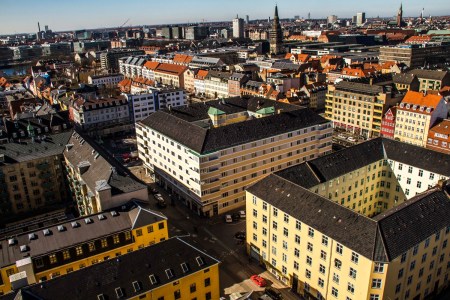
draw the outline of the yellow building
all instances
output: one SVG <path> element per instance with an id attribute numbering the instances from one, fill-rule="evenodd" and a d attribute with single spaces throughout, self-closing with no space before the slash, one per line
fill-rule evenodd
<path id="1" fill-rule="evenodd" d="M 1 259 L 0 272 L 0 293 L 3 294 L 15 289 L 17 285 L 31 284 L 47 280 L 79 270 L 102 261 L 115 258 L 122 255 L 168 239 L 167 218 L 163 215 L 143 208 L 133 202 L 118 209 L 69 221 L 35 231 L 31 231 L 1 240 L 0 255 Z"/>
<path id="2" fill-rule="evenodd" d="M 395 93 L 395 89 L 391 83 L 382 76 L 383 81 L 376 83 L 377 79 L 371 78 L 367 83 L 359 82 L 343 81 L 339 82 L 334 85 L 328 85 L 328 92 L 325 101 L 325 118 L 333 122 L 333 128 L 341 128 L 358 135 L 366 137 L 375 137 L 380 136 L 381 128 L 382 118 L 387 109 L 400 101 L 402 95 Z"/>
<path id="3" fill-rule="evenodd" d="M 409 91 L 405 96 L 397 108 L 395 123 L 395 127 L 394 138 L 401 141 L 424 147 L 426 147 L 429 130 L 438 120 L 447 118 L 448 111 L 445 100 L 442 96 L 429 94 L 428 95 L 418 92 Z"/>
<path id="4" fill-rule="evenodd" d="M 445 86 L 450 85 L 450 76 L 449 72 L 445 71 L 434 70 L 420 69 L 414 69 L 410 71 L 409 70 L 408 74 L 414 74 L 418 79 L 420 83 L 419 91 L 424 92 L 431 90 L 438 91 Z"/>
<path id="5" fill-rule="evenodd" d="M 442 187 L 444 180 L 450 177 L 450 162 L 447 155 L 392 140 L 378 138 L 347 149 L 324 156 L 275 173 L 256 183 L 247 190 L 247 248 L 250 255 L 264 264 L 279 280 L 292 287 L 294 291 L 312 299 L 366 299 L 370 300 L 393 299 L 420 299 L 437 292 L 448 285 L 448 267 L 450 250 L 447 246 L 450 229 L 448 214 L 450 210 L 449 196 Z"/>
<path id="6" fill-rule="evenodd" d="M 144 120 L 136 124 L 136 128 L 139 156 L 148 172 L 154 176 L 156 181 L 198 214 L 206 216 L 214 216 L 241 207 L 245 204 L 245 187 L 272 172 L 283 169 L 295 164 L 324 155 L 331 151 L 331 139 L 332 131 L 331 124 L 323 118 L 308 109 L 260 98 L 235 97 L 221 100 L 215 100 L 156 112 Z"/>
<path id="7" fill-rule="evenodd" d="M 23 140 L 22 142 L 10 142 L 3 144 L 0 150 L 0 212 L 1 222 L 5 222 L 9 218 L 13 218 L 18 215 L 44 212 L 52 208 L 61 207 L 63 203 L 70 202 L 70 197 L 65 188 L 64 161 L 62 154 L 64 152 L 65 146 L 72 133 L 70 131 L 51 135 L 46 138 L 45 142 L 36 141 L 34 142 L 30 139 Z"/>
<path id="8" fill-rule="evenodd" d="M 41 299 L 94 299 L 98 300 L 113 299 L 144 299 L 153 300 L 176 299 L 197 299 L 216 300 L 220 298 L 219 277 L 219 261 L 189 244 L 181 238 L 176 237 L 152 246 L 122 256 L 118 259 L 109 260 L 53 280 L 47 281 L 42 289 L 40 284 L 27 287 L 21 290 L 18 294 Z"/>

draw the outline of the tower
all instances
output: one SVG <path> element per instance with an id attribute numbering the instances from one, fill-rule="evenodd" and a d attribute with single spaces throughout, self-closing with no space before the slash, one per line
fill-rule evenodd
<path id="1" fill-rule="evenodd" d="M 233 21 L 233 37 L 236 38 L 244 38 L 244 21 L 243 19 L 236 16 L 235 20 L 234 18 Z"/>
<path id="2" fill-rule="evenodd" d="M 397 18 L 397 25 L 398 27 L 402 27 L 402 22 L 403 24 L 402 17 L 403 12 L 402 9 L 402 2 L 398 11 Z"/>
<path id="3" fill-rule="evenodd" d="M 282 30 L 279 19 L 277 6 L 275 6 L 275 11 L 274 18 L 272 22 L 272 26 L 269 32 L 270 48 L 270 53 L 276 55 L 282 53 L 283 53 L 282 40 Z"/>

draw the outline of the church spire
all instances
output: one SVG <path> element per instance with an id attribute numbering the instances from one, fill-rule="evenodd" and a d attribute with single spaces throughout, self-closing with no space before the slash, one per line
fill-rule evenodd
<path id="1" fill-rule="evenodd" d="M 279 18 L 278 13 L 278 9 L 276 4 L 275 9 L 274 19 L 275 18 L 279 19 L 277 18 Z"/>

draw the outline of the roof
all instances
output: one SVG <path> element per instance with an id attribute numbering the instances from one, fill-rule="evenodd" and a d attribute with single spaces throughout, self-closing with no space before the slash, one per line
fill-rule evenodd
<path id="1" fill-rule="evenodd" d="M 425 95 L 423 93 L 419 92 L 412 91 L 408 91 L 401 102 L 401 103 L 427 107 L 431 108 L 436 109 L 442 99 L 443 99 L 442 96 L 429 94 Z M 400 109 L 404 109 L 401 106 Z"/>
<path id="2" fill-rule="evenodd" d="M 429 129 L 429 134 L 434 133 L 432 134 L 438 133 L 442 135 L 446 135 L 448 139 L 450 136 L 450 120 L 446 119 L 439 122 Z"/>
<path id="3" fill-rule="evenodd" d="M 377 95 L 384 92 L 384 90 L 383 86 L 369 84 L 356 82 L 346 81 L 345 80 L 339 82 L 335 84 L 336 90 L 344 90 L 356 93 L 361 93 L 373 95 Z"/>
<path id="4" fill-rule="evenodd" d="M 160 63 L 158 62 L 151 61 L 147 61 L 144 65 L 144 67 L 148 69 L 153 70 L 157 69 L 157 67 L 158 67 Z"/>
<path id="5" fill-rule="evenodd" d="M 192 61 L 193 57 L 193 56 L 181 54 L 175 54 L 174 59 L 173 57 L 173 62 L 176 63 L 188 64 Z"/>
<path id="6" fill-rule="evenodd" d="M 88 216 L 91 220 L 90 224 L 85 222 L 86 217 L 82 217 L 59 223 L 35 231 L 33 230 L 14 236 L 16 242 L 14 246 L 9 246 L 8 239 L 0 240 L 0 266 L 2 267 L 11 265 L 26 257 L 37 257 L 67 248 L 106 236 L 144 226 L 168 219 L 160 213 L 141 208 L 140 206 L 131 201 L 129 204 L 113 210 L 116 212 L 115 216 L 111 215 L 112 210 Z M 20 246 L 25 245 L 29 251 L 21 252 Z M 50 235 L 44 235 L 44 229 L 50 229 Z M 35 239 L 29 240 L 29 234 L 35 233 Z M 61 225 L 64 226 L 64 231 L 59 231 L 57 227 Z M 72 227 L 72 222 L 76 222 L 78 227 Z M 101 220 L 98 218 L 99 214 L 105 217 Z"/>
<path id="7" fill-rule="evenodd" d="M 179 65 L 163 63 L 162 63 L 156 68 L 155 72 L 165 73 L 167 74 L 176 75 L 180 75 L 184 73 L 187 69 L 187 67 Z"/>
<path id="8" fill-rule="evenodd" d="M 450 225 L 448 217 L 450 213 L 450 202 L 448 197 L 442 190 L 432 189 L 413 198 L 371 219 L 310 191 L 275 173 L 268 176 L 250 187 L 248 191 L 289 215 L 324 234 L 365 257 L 375 261 L 391 261 L 421 241 L 433 234 L 437 231 Z"/>
<path id="9" fill-rule="evenodd" d="M 256 97 L 235 97 L 222 100 L 215 100 L 204 103 L 197 103 L 187 106 L 173 108 L 169 110 L 159 110 L 140 122 L 140 123 L 151 128 L 200 154 L 228 148 L 288 132 L 316 125 L 328 123 L 329 122 L 309 109 Z M 228 114 L 253 112 L 270 106 L 274 106 L 274 111 L 281 112 L 262 118 L 250 118 L 244 121 L 219 127 L 210 127 L 208 123 L 210 119 L 208 112 L 211 106 Z"/>
<path id="10" fill-rule="evenodd" d="M 412 83 L 416 77 L 414 74 L 410 73 L 411 74 L 393 74 L 393 76 L 392 78 L 394 83 L 401 84 L 405 84 L 409 85 L 412 84 Z"/>
<path id="11" fill-rule="evenodd" d="M 106 299 L 117 299 L 116 289 L 120 287 L 125 299 L 136 298 L 140 295 L 170 283 L 178 281 L 182 278 L 211 267 L 217 265 L 219 261 L 190 244 L 191 240 L 175 237 L 124 255 L 116 259 L 106 260 L 102 262 L 45 282 L 26 287 L 21 290 L 22 300 L 35 299 L 61 299 L 72 300 L 97 299 L 97 295 L 103 294 Z M 169 278 L 166 272 L 167 268 L 171 270 L 173 277 Z M 155 285 L 150 282 L 150 275 L 154 276 L 156 280 Z M 136 291 L 133 285 L 134 281 L 140 287 Z M 186 264 L 187 270 L 183 272 L 182 263 Z M 68 289 L 72 292 L 67 293 Z"/>
<path id="12" fill-rule="evenodd" d="M 408 74 L 412 74 L 416 75 L 419 79 L 423 78 L 426 79 L 439 80 L 443 80 L 444 78 L 448 73 L 447 71 L 430 70 L 422 69 L 415 69 L 410 71 L 409 70 Z"/>

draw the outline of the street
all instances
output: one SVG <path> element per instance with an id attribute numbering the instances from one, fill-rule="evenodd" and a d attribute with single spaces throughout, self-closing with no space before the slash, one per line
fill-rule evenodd
<path id="1" fill-rule="evenodd" d="M 237 231 L 245 231 L 245 219 L 241 219 L 237 222 L 229 223 L 224 223 L 224 216 L 207 219 L 201 218 L 190 211 L 181 202 L 176 202 L 175 206 L 169 205 L 165 209 L 160 209 L 156 206 L 156 202 L 153 195 L 149 195 L 150 203 L 146 206 L 150 209 L 160 211 L 168 217 L 169 231 L 170 236 L 177 236 L 190 235 L 194 244 L 200 249 L 211 255 L 221 261 L 220 270 L 220 279 L 221 295 L 229 299 L 229 295 L 236 292 L 247 292 L 254 291 L 250 299 L 256 299 L 263 294 L 264 288 L 259 287 L 249 279 L 251 275 L 257 274 L 265 278 L 269 286 L 274 287 L 282 293 L 284 299 L 301 299 L 300 297 L 291 292 L 289 288 L 276 280 L 274 276 L 267 271 L 254 260 L 250 261 L 245 252 L 245 243 L 240 243 L 234 236 Z M 139 169 L 139 167 L 132 167 L 131 171 L 153 187 L 158 189 L 167 203 L 171 203 L 169 195 L 164 190 L 152 183 L 150 177 L 144 175 Z"/>

